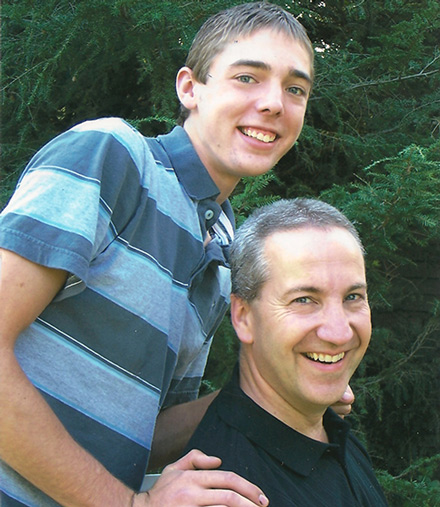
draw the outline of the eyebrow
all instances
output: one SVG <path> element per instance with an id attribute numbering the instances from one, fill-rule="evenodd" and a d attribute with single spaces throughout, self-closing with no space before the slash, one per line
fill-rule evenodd
<path id="1" fill-rule="evenodd" d="M 321 291 L 318 287 L 312 286 L 296 286 L 298 287 L 293 287 L 287 291 L 286 291 L 285 295 L 288 296 L 297 293 L 302 292 L 316 294 L 320 293 Z M 367 284 L 362 282 L 362 283 L 353 284 L 353 285 L 348 288 L 347 293 L 350 292 L 357 290 L 363 290 L 367 291 Z"/>
<path id="2" fill-rule="evenodd" d="M 273 68 L 265 62 L 257 60 L 250 60 L 242 59 L 236 61 L 230 65 L 230 68 L 243 66 L 248 67 L 259 69 L 266 71 L 269 71 Z M 303 71 L 293 68 L 289 69 L 289 76 L 298 78 L 303 79 L 312 84 L 312 80 L 309 74 Z"/>

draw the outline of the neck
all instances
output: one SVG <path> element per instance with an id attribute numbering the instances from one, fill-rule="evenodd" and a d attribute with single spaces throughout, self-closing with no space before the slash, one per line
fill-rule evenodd
<path id="1" fill-rule="evenodd" d="M 312 439 L 323 442 L 328 443 L 328 438 L 323 425 L 323 416 L 327 407 L 308 407 L 304 402 L 289 400 L 285 399 L 279 392 L 271 387 L 259 373 L 257 369 L 241 358 L 240 359 L 240 387 L 253 401 L 267 412 L 288 426 L 302 434 Z"/>
<path id="2" fill-rule="evenodd" d="M 224 185 L 220 185 L 215 179 L 211 173 L 210 174 L 220 191 L 220 195 L 216 198 L 216 202 L 221 205 L 223 202 L 227 200 L 232 193 L 236 186 L 238 182 L 237 180 L 234 184 L 227 188 L 221 188 L 225 186 Z"/>
<path id="3" fill-rule="evenodd" d="M 215 161 L 209 159 L 205 151 L 198 141 L 198 137 L 192 134 L 193 128 L 191 122 L 191 115 L 184 123 L 183 127 L 188 135 L 195 150 L 208 173 L 216 185 L 220 193 L 216 200 L 217 203 L 221 205 L 225 201 L 226 201 L 234 190 L 240 179 L 237 175 L 229 174 L 220 167 L 215 167 Z"/>

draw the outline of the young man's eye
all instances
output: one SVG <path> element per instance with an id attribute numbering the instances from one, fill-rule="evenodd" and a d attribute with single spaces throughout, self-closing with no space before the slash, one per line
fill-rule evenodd
<path id="1" fill-rule="evenodd" d="M 358 301 L 364 299 L 364 295 L 363 297 L 362 295 L 357 293 L 352 293 L 354 294 L 349 294 L 346 298 L 347 301 Z"/>
<path id="2" fill-rule="evenodd" d="M 242 75 L 237 77 L 237 80 L 240 82 L 248 84 L 249 83 L 254 83 L 255 81 L 255 79 L 250 76 L 246 75 Z"/>
<path id="3" fill-rule="evenodd" d="M 292 86 L 292 87 L 287 88 L 287 91 L 293 95 L 300 96 L 306 95 L 306 91 L 301 88 L 296 86 Z"/>

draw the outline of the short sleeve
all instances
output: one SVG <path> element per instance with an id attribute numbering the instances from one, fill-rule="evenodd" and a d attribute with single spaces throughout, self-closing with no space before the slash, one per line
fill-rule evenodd
<path id="1" fill-rule="evenodd" d="M 19 181 L 15 192 L 0 216 L 0 247 L 10 250 L 34 262 L 49 267 L 63 269 L 86 281 L 88 268 L 93 258 L 113 239 L 135 211 L 136 199 L 140 190 L 140 177 L 139 168 L 143 163 L 145 144 L 141 135 L 121 119 L 112 118 L 83 123 L 53 139 L 32 158 Z"/>

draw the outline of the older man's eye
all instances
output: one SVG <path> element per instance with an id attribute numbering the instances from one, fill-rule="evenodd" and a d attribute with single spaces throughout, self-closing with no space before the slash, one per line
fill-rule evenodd
<path id="1" fill-rule="evenodd" d="M 293 303 L 305 304 L 310 303 L 313 301 L 308 297 L 304 296 L 297 298 L 293 300 Z"/>

